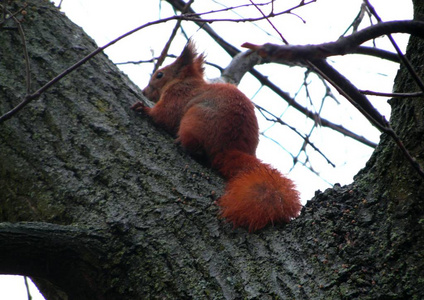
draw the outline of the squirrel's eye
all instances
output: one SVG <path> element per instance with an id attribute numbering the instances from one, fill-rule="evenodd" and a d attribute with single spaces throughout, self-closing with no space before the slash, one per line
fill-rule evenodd
<path id="1" fill-rule="evenodd" d="M 163 77 L 164 73 L 160 72 L 159 71 L 156 75 L 156 78 L 159 79 Z"/>

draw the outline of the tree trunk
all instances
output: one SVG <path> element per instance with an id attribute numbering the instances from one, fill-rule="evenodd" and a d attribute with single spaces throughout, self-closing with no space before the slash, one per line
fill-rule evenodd
<path id="1" fill-rule="evenodd" d="M 14 117 L 0 125 L 0 273 L 33 276 L 47 299 L 382 299 L 424 298 L 424 247 L 423 182 L 414 172 L 390 138 L 385 136 L 367 165 L 350 186 L 337 186 L 315 196 L 305 207 L 300 217 L 289 224 L 271 227 L 252 234 L 243 229 L 234 229 L 218 217 L 214 200 L 222 193 L 223 182 L 215 173 L 198 164 L 174 143 L 171 137 L 128 108 L 138 100 L 140 92 L 103 54 L 99 54 L 55 85 Z M 30 0 L 23 23 L 34 90 L 95 49 L 94 43 L 51 4 L 45 1 Z M 0 114 L 6 113 L 25 97 L 25 65 L 22 42 L 16 25 L 12 23 L 0 29 Z M 408 149 L 423 165 L 424 159 L 424 106 L 422 97 L 413 99 L 393 99 L 391 121 Z M 412 39 L 408 56 L 416 67 L 423 65 L 424 42 Z M 403 68 L 396 79 L 396 91 L 416 91 L 414 85 Z M 14 1 L 16 11 L 24 1 Z"/>

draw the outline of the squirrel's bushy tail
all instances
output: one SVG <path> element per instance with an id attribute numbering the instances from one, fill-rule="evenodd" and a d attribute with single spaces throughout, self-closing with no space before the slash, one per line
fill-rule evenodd
<path id="1" fill-rule="evenodd" d="M 298 193 L 293 182 L 284 176 L 277 170 L 268 165 L 263 163 L 253 155 L 248 154 L 235 150 L 230 150 L 219 154 L 215 157 L 212 164 L 214 168 L 218 169 L 227 180 L 227 184 L 225 194 L 219 199 L 218 203 L 221 208 L 221 214 L 227 221 L 232 222 L 235 227 L 247 227 L 251 232 L 262 228 L 268 224 L 272 224 L 284 222 L 286 223 L 299 215 L 302 206 L 300 202 Z"/>

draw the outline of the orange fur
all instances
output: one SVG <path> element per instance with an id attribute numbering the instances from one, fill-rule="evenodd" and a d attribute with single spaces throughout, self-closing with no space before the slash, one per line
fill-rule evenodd
<path id="1" fill-rule="evenodd" d="M 237 162 L 242 170 L 228 180 L 225 194 L 220 198 L 218 203 L 222 208 L 222 216 L 233 222 L 234 226 L 248 227 L 249 231 L 255 231 L 271 223 L 272 224 L 283 222 L 287 223 L 292 219 L 298 216 L 301 209 L 298 193 L 292 181 L 284 176 L 278 171 L 267 164 L 262 163 L 255 157 L 248 154 L 238 153 L 230 153 L 228 159 L 224 158 L 224 162 L 231 161 L 231 156 L 237 157 Z"/>
<path id="2" fill-rule="evenodd" d="M 229 84 L 208 84 L 203 78 L 204 55 L 197 55 L 193 44 L 189 42 L 175 62 L 155 72 L 148 85 L 143 91 L 144 95 L 156 103 L 153 108 L 149 108 L 139 101 L 131 107 L 135 110 L 145 112 L 159 125 L 175 136 L 184 148 L 193 155 L 205 158 L 212 167 L 218 170 L 228 181 L 225 193 L 218 201 L 221 208 L 221 215 L 235 226 L 247 227 L 251 232 L 270 224 L 288 222 L 299 215 L 301 208 L 298 194 L 292 181 L 270 166 L 261 162 L 255 155 L 258 140 L 258 126 L 253 105 L 249 99 L 234 86 Z"/>

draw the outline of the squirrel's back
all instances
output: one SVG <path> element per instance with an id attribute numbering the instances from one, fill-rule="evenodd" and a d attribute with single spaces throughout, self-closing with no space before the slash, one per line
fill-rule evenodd
<path id="1" fill-rule="evenodd" d="M 237 150 L 254 155 L 258 144 L 258 125 L 254 110 L 254 106 L 249 99 L 234 86 L 230 84 L 218 83 L 220 84 L 206 84 L 201 90 L 197 89 L 198 93 L 189 101 L 185 108 L 184 114 L 181 120 L 178 132 L 178 139 L 185 148 L 192 152 L 203 152 L 212 160 L 218 153 L 228 150 Z"/>

